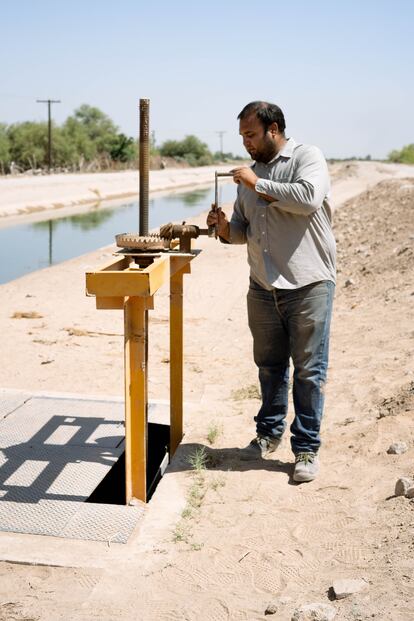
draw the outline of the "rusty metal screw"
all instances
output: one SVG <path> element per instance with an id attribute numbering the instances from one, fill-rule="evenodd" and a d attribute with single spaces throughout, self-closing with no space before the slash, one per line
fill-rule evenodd
<path id="1" fill-rule="evenodd" d="M 148 224 L 149 200 L 149 166 L 150 150 L 149 127 L 149 114 L 150 100 L 144 98 L 140 100 L 140 125 L 139 148 L 139 232 L 140 236 L 144 236 L 148 234 L 149 225 Z"/>

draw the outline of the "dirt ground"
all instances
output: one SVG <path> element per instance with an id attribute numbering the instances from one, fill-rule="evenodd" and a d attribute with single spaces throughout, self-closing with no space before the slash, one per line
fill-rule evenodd
<path id="1" fill-rule="evenodd" d="M 290 621 L 297 606 L 318 602 L 331 606 L 340 621 L 390 620 L 403 621 L 414 619 L 414 500 L 394 495 L 395 483 L 400 476 L 414 476 L 414 322 L 414 171 L 372 163 L 369 167 L 355 163 L 335 165 L 332 169 L 335 206 L 334 228 L 338 246 L 338 275 L 319 477 L 312 483 L 297 485 L 291 481 L 293 461 L 287 436 L 274 458 L 257 462 L 241 461 L 239 451 L 254 435 L 253 418 L 260 402 L 245 309 L 248 274 L 244 247 L 223 245 L 202 237 L 196 242 L 203 252 L 192 262 L 192 273 L 185 280 L 185 366 L 186 436 L 149 507 L 148 514 L 116 561 L 99 568 L 87 564 L 79 568 L 0 563 L 0 620 L 40 620 L 251 621 L 264 619 L 267 606 L 274 605 L 272 619 Z M 123 325 L 120 311 L 95 311 L 94 300 L 84 296 L 84 272 L 110 260 L 111 247 L 29 275 L 0 287 L 3 361 L 0 371 L 0 387 L 33 391 L 122 396 Z M 150 398 L 168 399 L 168 291 L 161 290 L 150 316 Z M 331 586 L 339 578 L 364 580 L 364 589 L 343 599 L 335 599 Z M 393 442 L 406 442 L 408 450 L 400 455 L 386 453 Z M 39 316 L 29 319 L 18 315 L 33 312 Z M 170 511 L 167 498 L 174 498 L 175 509 Z"/>

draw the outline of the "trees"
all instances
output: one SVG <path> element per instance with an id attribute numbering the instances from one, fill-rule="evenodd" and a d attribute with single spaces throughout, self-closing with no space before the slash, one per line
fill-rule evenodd
<path id="1" fill-rule="evenodd" d="M 53 123 L 52 138 L 52 167 L 72 171 L 88 171 L 125 167 L 137 160 L 139 148 L 137 141 L 121 132 L 111 119 L 98 108 L 83 103 L 59 126 Z M 48 140 L 48 123 L 27 121 L 10 125 L 0 124 L 0 175 L 17 169 L 21 171 L 33 170 L 38 172 L 47 168 Z M 155 143 L 154 133 L 152 134 L 150 152 L 157 161 L 164 156 L 187 162 L 191 166 L 209 165 L 221 160 L 223 155 L 229 160 L 230 154 L 212 154 L 205 143 L 193 135 L 187 135 L 182 141 L 168 140 L 159 148 Z"/>
<path id="2" fill-rule="evenodd" d="M 186 161 L 192 166 L 199 166 L 213 164 L 213 157 L 206 144 L 202 142 L 194 135 L 187 135 L 183 141 L 169 140 L 163 143 L 160 148 L 160 153 L 162 156 L 180 158 Z"/>
<path id="3" fill-rule="evenodd" d="M 53 125 L 52 140 L 52 156 L 53 166 L 73 170 L 94 170 L 104 168 L 111 168 L 114 162 L 127 163 L 133 161 L 137 155 L 136 141 L 119 132 L 113 121 L 98 108 L 83 104 L 68 117 L 62 126 Z M 20 171 L 42 169 L 47 167 L 48 128 L 46 123 L 30 122 L 23 122 L 10 125 L 0 124 L 0 173 L 4 174 L 16 166 Z"/>
<path id="4" fill-rule="evenodd" d="M 130 162 L 136 159 L 138 154 L 137 144 L 132 137 L 128 137 L 124 134 L 121 133 L 116 135 L 116 139 L 111 148 L 110 153 L 112 160 L 122 162 Z"/>
<path id="5" fill-rule="evenodd" d="M 62 130 L 67 143 L 70 146 L 68 156 L 72 164 L 82 168 L 82 162 L 90 163 L 95 160 L 98 168 L 102 163 L 110 165 L 111 161 L 126 162 L 133 161 L 136 157 L 135 141 L 124 134 L 119 132 L 113 121 L 98 108 L 83 104 L 65 121 Z"/>
<path id="6" fill-rule="evenodd" d="M 27 122 L 13 124 L 7 128 L 7 134 L 9 142 L 9 147 L 10 161 L 12 161 L 24 170 L 29 168 L 34 169 L 44 166 L 46 166 L 48 137 L 47 123 Z"/>
<path id="7" fill-rule="evenodd" d="M 0 170 L 1 174 L 5 174 L 8 168 L 8 164 L 10 161 L 10 145 L 7 133 L 7 126 L 4 124 L 0 124 Z"/>
<path id="8" fill-rule="evenodd" d="M 62 136 L 66 145 L 66 161 L 69 166 L 76 169 L 81 170 L 85 162 L 91 162 L 97 155 L 97 147 L 91 139 L 85 127 L 73 116 L 69 116 L 62 127 Z"/>
<path id="9" fill-rule="evenodd" d="M 75 110 L 73 117 L 69 117 L 68 120 L 73 119 L 73 122 L 78 124 L 91 143 L 94 145 L 96 153 L 101 154 L 109 154 L 117 138 L 117 128 L 111 119 L 97 108 L 84 104 Z"/>
<path id="10" fill-rule="evenodd" d="M 392 162 L 410 164 L 414 164 L 414 144 L 410 144 L 405 146 L 400 150 L 394 150 L 388 155 L 388 159 Z"/>

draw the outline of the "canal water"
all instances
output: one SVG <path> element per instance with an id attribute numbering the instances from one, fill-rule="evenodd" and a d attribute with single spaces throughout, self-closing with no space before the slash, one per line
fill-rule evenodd
<path id="1" fill-rule="evenodd" d="M 87 213 L 29 224 L 0 229 L 0 285 L 30 272 L 70 259 L 114 242 L 115 234 L 138 231 L 139 209 L 137 201 L 126 203 L 116 207 L 104 208 L 100 207 Z M 149 203 L 149 228 L 154 229 L 167 222 L 185 220 L 190 222 L 191 218 L 209 209 L 214 200 L 214 187 L 210 187 L 150 198 Z M 227 182 L 219 185 L 219 204 L 233 202 L 236 195 L 236 184 Z"/>

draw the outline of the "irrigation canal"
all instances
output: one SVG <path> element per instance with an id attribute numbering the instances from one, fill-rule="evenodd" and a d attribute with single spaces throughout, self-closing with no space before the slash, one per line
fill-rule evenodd
<path id="1" fill-rule="evenodd" d="M 31 272 L 75 257 L 113 243 L 116 234 L 126 232 L 134 232 L 138 230 L 139 209 L 137 201 L 107 208 L 101 207 L 91 210 L 86 213 L 0 229 L 0 284 L 7 282 Z M 203 212 L 208 210 L 214 201 L 214 186 L 149 198 L 149 228 L 154 229 L 167 222 L 184 220 L 188 221 Z M 227 182 L 219 185 L 219 204 L 233 202 L 236 195 L 236 185 Z"/>

